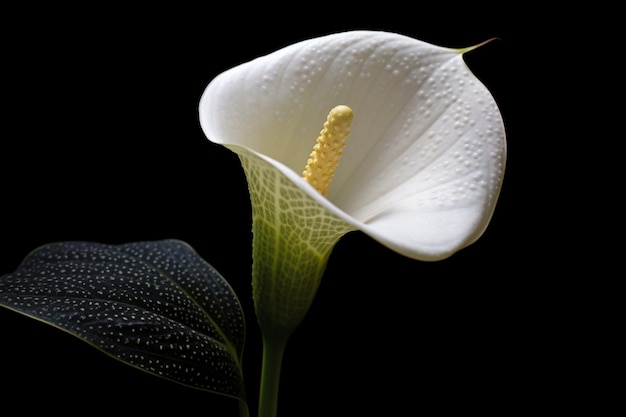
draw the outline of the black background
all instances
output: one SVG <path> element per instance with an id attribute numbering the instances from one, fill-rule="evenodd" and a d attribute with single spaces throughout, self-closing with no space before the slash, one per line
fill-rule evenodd
<path id="1" fill-rule="evenodd" d="M 539 139 L 528 134 L 529 109 L 521 104 L 532 92 L 523 81 L 536 69 L 533 46 L 542 22 L 516 15 L 516 8 L 473 5 L 471 10 L 405 10 L 400 6 L 355 14 L 354 6 L 303 5 L 302 9 L 226 4 L 220 9 L 174 7 L 165 3 L 143 9 L 114 8 L 14 10 L 3 17 L 14 24 L 4 30 L 2 139 L 0 145 L 0 274 L 12 272 L 34 247 L 55 241 L 82 240 L 112 243 L 171 238 L 185 240 L 230 281 L 246 309 L 248 332 L 244 366 L 254 416 L 260 363 L 259 335 L 252 309 L 250 282 L 251 250 L 250 209 L 245 179 L 236 156 L 205 139 L 197 120 L 197 106 L 201 93 L 214 76 L 231 67 L 306 38 L 352 29 L 377 29 L 397 32 L 443 46 L 464 47 L 495 37 L 499 39 L 465 56 L 469 66 L 493 94 L 505 121 L 509 151 L 504 184 L 492 222 L 480 240 L 445 261 L 427 263 L 406 259 L 358 232 L 345 236 L 336 247 L 312 309 L 291 340 L 285 353 L 279 416 L 360 415 L 414 415 L 423 410 L 493 412 L 500 415 L 533 410 L 549 393 L 560 369 L 558 355 L 551 347 L 559 318 L 548 310 L 549 292 L 536 274 L 537 260 L 519 245 L 540 227 L 526 220 L 536 209 L 529 195 L 529 169 L 536 165 L 531 149 Z M 184 387 L 124 366 L 69 335 L 9 311 L 0 310 L 0 367 L 3 381 L 2 402 L 32 413 L 50 409 L 67 415 L 177 411 L 178 415 L 237 416 L 236 401 Z"/>

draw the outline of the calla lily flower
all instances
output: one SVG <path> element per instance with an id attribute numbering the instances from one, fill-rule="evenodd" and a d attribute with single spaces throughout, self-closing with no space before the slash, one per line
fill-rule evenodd
<path id="1" fill-rule="evenodd" d="M 376 31 L 349 31 L 303 41 L 228 70 L 215 78 L 207 87 L 200 101 L 199 118 L 203 131 L 210 141 L 226 146 L 239 155 L 247 177 L 253 209 L 253 282 L 259 323 L 270 331 L 289 333 L 307 312 L 334 244 L 347 232 L 358 230 L 404 256 L 429 262 L 444 259 L 478 239 L 487 227 L 495 207 L 504 174 L 506 156 L 505 131 L 500 112 L 489 90 L 470 72 L 461 55 L 474 48 L 452 49 L 429 44 L 403 35 Z M 351 133 L 325 197 L 302 178 L 302 171 L 330 109 L 338 105 L 348 105 L 355 113 Z"/>

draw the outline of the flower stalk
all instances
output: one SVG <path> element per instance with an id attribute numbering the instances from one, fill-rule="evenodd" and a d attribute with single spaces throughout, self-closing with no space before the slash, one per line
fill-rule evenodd
<path id="1" fill-rule="evenodd" d="M 260 384 L 259 406 L 258 417 L 276 417 L 277 413 L 279 388 L 283 354 L 288 338 L 280 337 L 274 337 L 267 335 L 263 335 L 263 347 L 262 368 Z"/>

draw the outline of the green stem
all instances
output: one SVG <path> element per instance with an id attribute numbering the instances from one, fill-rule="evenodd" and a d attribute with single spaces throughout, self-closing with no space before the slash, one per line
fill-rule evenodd
<path id="1" fill-rule="evenodd" d="M 271 337 L 263 336 L 263 349 L 262 366 L 260 386 L 259 407 L 258 417 L 277 417 L 278 394 L 283 353 L 288 339 L 288 337 Z"/>

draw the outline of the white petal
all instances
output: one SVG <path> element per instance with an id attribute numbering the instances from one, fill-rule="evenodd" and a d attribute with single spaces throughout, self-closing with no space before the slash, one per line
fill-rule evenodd
<path id="1" fill-rule="evenodd" d="M 200 123 L 209 140 L 227 145 L 243 146 L 263 155 L 295 181 L 311 196 L 364 232 L 400 253 L 419 259 L 440 259 L 471 243 L 482 234 L 493 212 L 504 170 L 506 152 L 502 119 L 491 95 L 466 67 L 458 50 L 439 47 L 400 35 L 383 32 L 356 31 L 331 35 L 302 42 L 234 68 L 220 75 L 207 88 L 200 104 Z M 346 104 L 354 110 L 355 117 L 351 135 L 329 191 L 329 203 L 298 178 L 329 110 L 337 104 Z"/>

